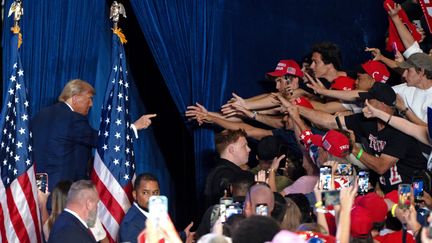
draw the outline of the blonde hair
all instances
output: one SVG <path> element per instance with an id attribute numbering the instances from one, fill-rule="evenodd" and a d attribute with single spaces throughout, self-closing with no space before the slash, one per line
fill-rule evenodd
<path id="1" fill-rule="evenodd" d="M 289 230 L 294 232 L 301 223 L 301 219 L 302 215 L 300 210 L 293 200 L 289 198 L 285 198 L 286 202 L 286 209 L 285 214 L 281 223 L 281 229 Z"/>
<path id="2" fill-rule="evenodd" d="M 73 79 L 66 84 L 58 98 L 58 101 L 63 102 L 64 102 L 73 96 L 87 91 L 93 94 L 94 95 L 95 94 L 95 90 L 90 84 L 85 81 L 78 79 Z"/>

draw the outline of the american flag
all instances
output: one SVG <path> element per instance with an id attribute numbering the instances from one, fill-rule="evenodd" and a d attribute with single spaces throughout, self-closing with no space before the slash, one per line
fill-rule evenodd
<path id="1" fill-rule="evenodd" d="M 98 208 L 98 215 L 107 232 L 107 234 L 111 242 L 116 241 L 120 223 L 130 206 L 132 187 L 131 181 L 135 171 L 133 145 L 133 133 L 130 127 L 129 102 L 129 84 L 127 80 L 127 72 L 125 55 L 123 46 L 118 35 L 113 33 L 112 67 L 102 109 L 98 140 L 98 146 L 95 155 L 94 166 L 92 172 L 92 179 L 95 184 L 99 194 L 101 202 Z"/>
<path id="2" fill-rule="evenodd" d="M 21 63 L 18 41 L 19 41 L 19 27 L 15 26 L 11 42 L 11 63 L 9 72 L 8 89 L 5 97 L 0 124 L 1 122 L 0 170 L 1 174 L 0 191 L 0 242 L 41 242 L 41 232 L 39 211 L 37 203 L 37 191 L 34 166 L 33 167 L 31 140 L 31 132 L 29 129 L 29 103 L 26 96 L 26 91 L 24 81 L 24 72 Z"/>

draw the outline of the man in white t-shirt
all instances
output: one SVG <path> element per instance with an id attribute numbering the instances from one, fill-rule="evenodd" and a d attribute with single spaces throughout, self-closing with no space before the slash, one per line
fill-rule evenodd
<path id="1" fill-rule="evenodd" d="M 403 115 L 409 120 L 420 125 L 427 125 L 427 107 L 432 106 L 432 58 L 426 54 L 422 53 L 415 53 L 410 55 L 408 59 L 400 64 L 398 66 L 404 70 L 402 77 L 407 82 L 393 87 L 393 88 L 400 98 L 397 103 L 396 107 L 402 115 Z"/>

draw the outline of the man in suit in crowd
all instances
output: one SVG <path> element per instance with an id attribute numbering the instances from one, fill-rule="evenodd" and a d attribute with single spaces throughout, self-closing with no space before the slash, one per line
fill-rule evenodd
<path id="1" fill-rule="evenodd" d="M 77 242 L 82 243 L 95 243 L 96 241 L 89 228 L 90 227 L 94 226 L 97 216 L 97 207 L 99 199 L 96 189 L 92 182 L 87 180 L 81 180 L 73 183 L 68 193 L 66 207 L 56 220 L 51 230 L 48 243 L 60 242 L 65 243 L 73 243 Z"/>
<path id="2" fill-rule="evenodd" d="M 119 238 L 119 242 L 127 242 L 136 243 L 138 235 L 145 229 L 145 222 L 148 217 L 148 208 L 149 198 L 154 195 L 160 195 L 159 182 L 157 178 L 153 175 L 148 173 L 138 175 L 136 179 L 134 185 L 134 189 L 132 193 L 134 200 L 133 204 L 123 219 L 120 225 Z"/>
<path id="3" fill-rule="evenodd" d="M 68 82 L 64 88 L 58 99 L 59 103 L 43 109 L 35 116 L 31 123 L 33 134 L 33 146 L 36 169 L 38 173 L 48 173 L 48 191 L 51 191 L 60 180 L 68 180 L 75 181 L 88 178 L 88 167 L 91 156 L 91 149 L 97 145 L 97 131 L 92 128 L 88 121 L 87 115 L 93 104 L 92 100 L 95 93 L 94 88 L 88 83 L 82 80 L 76 79 Z M 151 123 L 151 118 L 157 115 L 149 114 L 141 117 L 131 125 L 137 138 L 137 130 L 147 128 Z"/>

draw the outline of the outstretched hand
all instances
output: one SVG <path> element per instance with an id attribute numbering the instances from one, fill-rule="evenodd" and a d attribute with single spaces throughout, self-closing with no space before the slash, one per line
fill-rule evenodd
<path id="1" fill-rule="evenodd" d="M 184 115 L 190 119 L 194 119 L 199 123 L 197 124 L 201 125 L 206 122 L 208 123 L 212 122 L 211 121 L 208 110 L 205 107 L 198 103 L 195 104 L 197 105 L 192 105 L 187 107 L 187 109 Z"/>
<path id="2" fill-rule="evenodd" d="M 365 51 L 369 52 L 374 56 L 373 60 L 378 61 L 380 61 L 382 57 L 382 55 L 380 49 L 376 48 L 371 48 L 367 47 L 366 46 Z"/>
<path id="3" fill-rule="evenodd" d="M 139 130 L 148 128 L 151 124 L 152 123 L 151 118 L 153 118 L 157 116 L 157 114 L 147 114 L 142 116 L 132 124 L 136 127 L 138 131 Z"/>
<path id="4" fill-rule="evenodd" d="M 323 92 L 323 91 L 327 90 L 327 89 L 318 78 L 314 78 L 307 73 L 304 73 L 306 77 L 309 81 L 310 82 L 306 84 L 309 88 L 313 89 L 316 94 L 322 94 Z"/>
<path id="5" fill-rule="evenodd" d="M 380 117 L 380 115 L 382 115 L 386 114 L 385 112 L 378 109 L 373 106 L 366 100 L 365 103 L 366 107 L 365 105 L 362 111 L 365 117 L 368 118 Z"/>

